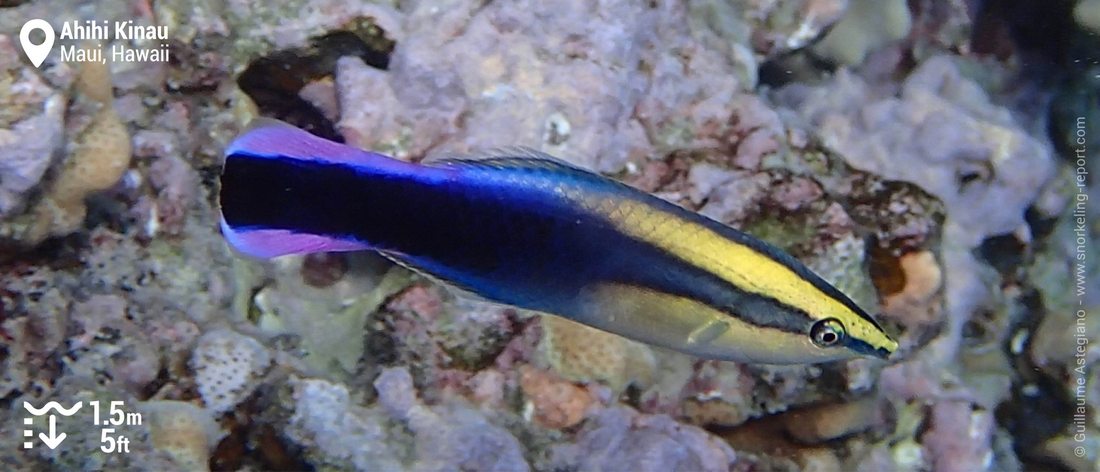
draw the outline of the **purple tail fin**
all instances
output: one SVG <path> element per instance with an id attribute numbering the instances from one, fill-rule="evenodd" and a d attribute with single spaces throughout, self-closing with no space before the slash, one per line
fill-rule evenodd
<path id="1" fill-rule="evenodd" d="M 223 233 L 230 245 L 242 253 L 259 258 L 271 258 L 284 255 L 320 252 L 350 251 L 368 249 L 368 245 L 357 241 L 338 238 L 328 235 L 296 231 L 293 227 L 272 227 L 267 220 L 278 219 L 279 213 L 295 211 L 270 199 L 282 190 L 269 174 L 240 170 L 248 163 L 252 163 L 251 169 L 261 168 L 272 169 L 282 163 L 299 161 L 323 166 L 332 165 L 368 169 L 374 172 L 408 172 L 414 169 L 413 165 L 384 156 L 320 138 L 283 122 L 267 119 L 260 119 L 255 121 L 226 148 L 220 197 L 222 214 L 220 224 Z M 304 194 L 299 200 L 304 205 L 309 196 Z"/>

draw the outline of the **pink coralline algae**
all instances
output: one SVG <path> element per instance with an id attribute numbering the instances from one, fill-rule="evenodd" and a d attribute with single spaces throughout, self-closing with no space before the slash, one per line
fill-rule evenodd
<path id="1" fill-rule="evenodd" d="M 384 73 L 365 68 L 356 60 L 344 59 L 337 68 L 336 81 L 341 110 L 340 128 L 352 143 L 393 152 L 402 156 L 420 157 L 432 151 L 459 152 L 525 143 L 594 169 L 616 172 L 628 161 L 650 157 L 656 149 L 694 141 L 698 129 L 725 127 L 730 117 L 725 105 L 741 85 L 733 77 L 731 60 L 704 47 L 690 33 L 684 10 L 672 4 L 640 9 L 626 3 L 607 3 L 599 15 L 608 23 L 597 26 L 590 22 L 590 6 L 581 2 L 526 2 L 522 5 L 489 4 L 483 7 L 460 1 L 445 9 L 426 1 L 407 13 L 390 69 Z M 663 54 L 669 50 L 679 51 L 676 55 Z"/>

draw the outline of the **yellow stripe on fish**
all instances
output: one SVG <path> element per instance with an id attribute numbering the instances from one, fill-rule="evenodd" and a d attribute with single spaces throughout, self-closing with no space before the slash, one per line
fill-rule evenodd
<path id="1" fill-rule="evenodd" d="M 620 230 L 633 237 L 650 243 L 694 266 L 714 274 L 743 291 L 769 297 L 780 303 L 800 310 L 816 320 L 835 318 L 848 328 L 849 333 L 863 340 L 876 350 L 895 351 L 898 344 L 872 324 L 867 324 L 867 318 L 834 296 L 827 293 L 804 274 L 799 274 L 787 264 L 762 251 L 734 241 L 696 222 L 682 220 L 670 214 L 637 202 L 623 202 L 621 210 L 611 215 Z"/>

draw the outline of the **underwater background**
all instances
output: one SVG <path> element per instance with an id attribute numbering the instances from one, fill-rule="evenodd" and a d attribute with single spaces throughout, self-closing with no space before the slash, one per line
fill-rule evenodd
<path id="1" fill-rule="evenodd" d="M 0 470 L 835 471 L 1100 470 L 1100 248 L 1100 168 L 1100 0 L 377 1 L 0 0 Z M 259 261 L 232 252 L 218 229 L 217 187 L 225 145 L 255 117 L 279 118 L 321 136 L 410 161 L 518 145 L 541 150 L 724 222 L 785 249 L 871 312 L 902 345 L 892 358 L 780 367 L 705 360 L 649 346 L 564 320 L 471 300 L 371 253 L 324 254 Z M 104 24 L 104 38 L 59 38 L 37 67 L 19 38 L 25 23 L 45 19 L 56 32 Z M 103 51 L 104 60 L 78 61 L 73 51 Z M 33 413 L 51 401 L 78 412 Z M 140 60 L 126 52 L 163 51 Z"/>

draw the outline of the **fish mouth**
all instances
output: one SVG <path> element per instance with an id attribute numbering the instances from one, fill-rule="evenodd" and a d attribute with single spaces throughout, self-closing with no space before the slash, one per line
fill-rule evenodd
<path id="1" fill-rule="evenodd" d="M 888 360 L 894 351 L 890 349 L 883 347 L 876 348 L 861 340 L 855 339 L 850 339 L 846 347 L 860 354 L 884 360 Z"/>
<path id="2" fill-rule="evenodd" d="M 885 348 L 877 348 L 870 354 L 882 360 L 888 360 L 892 354 L 894 352 Z"/>

